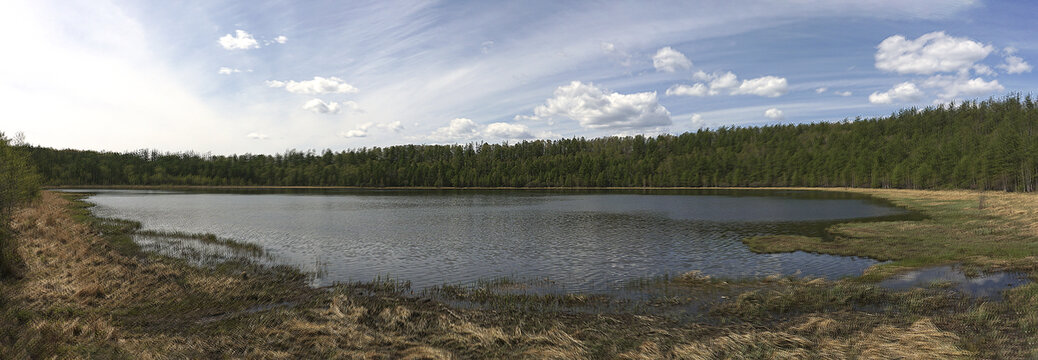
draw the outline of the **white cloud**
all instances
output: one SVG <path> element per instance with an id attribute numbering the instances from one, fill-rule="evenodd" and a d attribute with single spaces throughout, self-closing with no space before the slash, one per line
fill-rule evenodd
<path id="1" fill-rule="evenodd" d="M 711 95 L 715 95 L 719 93 L 724 90 L 728 90 L 736 88 L 739 85 L 737 77 L 735 74 L 729 71 L 727 73 L 718 75 L 716 73 L 713 75 L 709 84 L 711 92 Z"/>
<path id="2" fill-rule="evenodd" d="M 601 49 L 605 52 L 610 53 L 615 51 L 616 49 L 615 44 L 608 42 L 602 42 L 600 45 Z"/>
<path id="3" fill-rule="evenodd" d="M 693 63 L 682 53 L 668 46 L 660 49 L 657 52 L 652 58 L 654 67 L 657 71 L 674 72 L 680 69 L 690 69 Z"/>
<path id="4" fill-rule="evenodd" d="M 770 97 L 778 97 L 788 92 L 788 84 L 786 79 L 773 76 L 766 76 L 753 79 L 745 80 L 740 83 L 737 76 L 733 72 L 707 74 L 701 70 L 692 75 L 694 80 L 709 81 L 709 85 L 702 83 L 697 83 L 693 85 L 675 85 L 666 90 L 666 95 L 702 96 L 715 95 L 727 92 L 731 95 L 748 94 Z"/>
<path id="5" fill-rule="evenodd" d="M 1009 74 L 1015 74 L 1029 72 L 1032 70 L 1032 66 L 1025 61 L 1020 57 L 1015 55 L 1018 49 L 1011 47 L 1007 47 L 1002 51 L 1005 58 L 1005 63 L 998 65 L 999 68 L 1004 70 Z"/>
<path id="6" fill-rule="evenodd" d="M 924 94 L 914 83 L 908 82 L 904 82 L 894 86 L 892 89 L 885 92 L 874 92 L 869 97 L 869 102 L 875 104 L 889 104 L 895 102 L 913 102 L 921 100 Z"/>
<path id="7" fill-rule="evenodd" d="M 692 126 L 695 129 L 701 129 L 706 128 L 706 125 L 701 114 L 695 113 L 693 114 L 692 114 L 690 118 Z"/>
<path id="8" fill-rule="evenodd" d="M 265 134 L 253 132 L 246 135 L 247 138 L 257 140 L 265 140 L 269 138 L 269 136 Z"/>
<path id="9" fill-rule="evenodd" d="M 775 120 L 781 120 L 785 118 L 782 110 L 775 108 L 769 108 L 764 112 L 764 116 L 770 119 Z"/>
<path id="10" fill-rule="evenodd" d="M 394 121 L 383 125 L 384 127 L 385 128 L 394 132 L 400 132 L 404 128 L 401 122 L 399 121 Z"/>
<path id="11" fill-rule="evenodd" d="M 529 139 L 535 137 L 526 126 L 521 124 L 514 124 L 499 122 L 487 125 L 483 132 L 485 136 L 503 139 Z"/>
<path id="12" fill-rule="evenodd" d="M 323 114 L 335 114 L 339 113 L 342 109 L 341 103 L 333 102 L 325 102 L 320 99 L 315 98 L 308 101 L 304 104 L 302 108 L 309 111 L 316 113 Z"/>
<path id="13" fill-rule="evenodd" d="M 738 88 L 732 91 L 732 95 L 739 94 L 749 94 L 767 97 L 777 97 L 783 95 L 788 92 L 788 85 L 786 79 L 773 76 L 765 76 L 759 78 L 744 80 Z"/>
<path id="14" fill-rule="evenodd" d="M 486 54 L 487 54 L 493 49 L 495 42 L 491 40 L 492 41 L 484 41 L 481 45 L 481 53 Z"/>
<path id="15" fill-rule="evenodd" d="M 352 138 L 356 138 L 367 137 L 370 133 L 370 129 L 382 129 L 389 130 L 395 133 L 400 131 L 404 128 L 398 120 L 390 123 L 381 124 L 377 124 L 370 122 L 363 123 L 359 125 L 353 130 L 343 131 L 339 133 L 339 137 Z"/>
<path id="16" fill-rule="evenodd" d="M 947 35 L 943 32 L 933 32 L 923 35 L 914 40 L 910 40 L 900 35 L 889 36 L 877 46 L 878 50 L 875 55 L 875 67 L 881 70 L 894 72 L 902 74 L 920 74 L 927 75 L 942 72 L 955 72 L 969 69 L 977 62 L 987 57 L 995 49 L 990 45 L 986 45 L 967 38 L 958 38 Z"/>
<path id="17" fill-rule="evenodd" d="M 244 50 L 248 49 L 259 48 L 260 46 L 256 39 L 249 33 L 243 30 L 236 30 L 234 35 L 228 34 L 219 38 L 218 42 L 224 49 L 231 50 Z"/>
<path id="18" fill-rule="evenodd" d="M 480 130 L 478 125 L 470 119 L 466 118 L 458 118 L 451 120 L 448 126 L 436 129 L 429 138 L 440 141 L 458 141 L 474 139 L 479 135 Z"/>
<path id="19" fill-rule="evenodd" d="M 281 36 L 278 36 L 273 40 L 279 44 L 285 44 L 287 41 L 287 37 L 283 35 L 279 35 Z"/>
<path id="20" fill-rule="evenodd" d="M 220 67 L 218 70 L 218 74 L 225 75 L 229 75 L 235 73 L 240 73 L 241 71 L 240 69 L 234 68 L 224 67 Z"/>
<path id="21" fill-rule="evenodd" d="M 313 80 L 298 81 L 289 81 L 285 82 L 276 80 L 272 80 L 265 82 L 269 87 L 276 88 L 284 87 L 288 91 L 292 93 L 303 94 L 317 94 L 340 93 L 357 93 L 358 89 L 349 84 L 345 83 L 342 79 L 335 77 L 324 78 L 324 77 L 315 76 Z"/>
<path id="22" fill-rule="evenodd" d="M 975 64 L 972 68 L 972 69 L 976 74 L 993 76 L 996 75 L 996 72 L 988 66 L 983 64 Z"/>
<path id="23" fill-rule="evenodd" d="M 724 91 L 729 91 L 739 87 L 739 82 L 737 76 L 730 71 L 723 74 L 717 72 L 709 74 L 702 71 L 698 71 L 693 75 L 693 79 L 703 81 L 708 81 L 709 85 L 702 83 L 698 83 L 692 86 L 701 89 L 707 86 L 709 90 L 706 94 L 710 95 L 717 95 Z"/>
<path id="24" fill-rule="evenodd" d="M 978 96 L 985 95 L 1004 90 L 1003 86 L 999 84 L 997 80 L 987 81 L 979 77 L 971 79 L 963 75 L 953 76 L 936 75 L 925 80 L 923 84 L 924 87 L 941 89 L 938 95 L 940 100 L 950 100 L 955 99 L 961 96 Z"/>
<path id="25" fill-rule="evenodd" d="M 355 138 L 366 137 L 368 133 L 364 130 L 360 129 L 354 129 L 348 131 L 340 132 L 339 135 L 340 137 L 351 138 Z"/>
<path id="26" fill-rule="evenodd" d="M 847 97 L 848 97 L 854 94 L 850 91 L 835 91 L 834 93 L 840 96 Z"/>
<path id="27" fill-rule="evenodd" d="M 464 118 L 455 118 L 447 126 L 436 129 L 429 136 L 416 138 L 441 142 L 452 142 L 473 141 L 485 139 L 500 140 L 523 140 L 535 138 L 558 138 L 560 135 L 547 131 L 533 132 L 526 125 L 500 122 L 494 123 L 484 126 L 476 123 L 470 119 Z M 399 123 L 380 126 L 396 131 L 395 126 L 399 126 Z"/>
<path id="28" fill-rule="evenodd" d="M 690 86 L 688 85 L 680 84 L 672 86 L 666 90 L 665 94 L 668 96 L 706 96 L 710 94 L 710 91 L 708 87 L 702 83 L 697 83 Z"/>
<path id="29" fill-rule="evenodd" d="M 585 84 L 579 81 L 574 81 L 569 84 L 558 87 L 554 92 L 554 97 L 547 100 L 546 103 L 535 108 L 533 118 L 550 120 L 559 116 L 575 120 L 583 127 L 589 129 L 641 129 L 672 124 L 669 111 L 659 103 L 655 92 L 647 92 L 624 94 L 604 90 L 591 83 Z"/>
<path id="30" fill-rule="evenodd" d="M 822 87 L 815 89 L 815 91 L 818 94 L 820 94 L 825 92 L 829 89 L 826 87 Z"/>

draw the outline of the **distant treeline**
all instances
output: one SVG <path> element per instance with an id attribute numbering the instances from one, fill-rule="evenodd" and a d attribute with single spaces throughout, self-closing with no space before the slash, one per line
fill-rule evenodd
<path id="1" fill-rule="evenodd" d="M 1014 191 L 1034 191 L 1038 169 L 1038 104 L 1029 97 L 1017 96 L 901 111 L 888 117 L 827 123 L 749 127 L 727 127 L 673 135 L 525 141 L 513 144 L 409 145 L 357 149 L 339 152 L 291 151 L 275 155 L 208 156 L 191 153 L 163 153 L 145 150 L 123 153 L 29 148 L 32 159 L 48 185 L 245 185 L 491 187 L 770 186 L 821 186 L 996 189 Z"/>

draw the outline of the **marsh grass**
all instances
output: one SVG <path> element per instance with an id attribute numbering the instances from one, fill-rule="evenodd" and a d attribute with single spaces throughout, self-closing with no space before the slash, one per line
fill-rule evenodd
<path id="1" fill-rule="evenodd" d="M 175 231 L 139 230 L 134 232 L 135 235 L 141 236 L 165 238 L 184 239 L 194 240 L 202 243 L 222 246 L 233 250 L 237 252 L 247 253 L 256 257 L 261 257 L 267 254 L 266 250 L 261 246 L 254 243 L 239 241 L 227 238 L 222 238 L 210 233 L 191 233 Z"/>

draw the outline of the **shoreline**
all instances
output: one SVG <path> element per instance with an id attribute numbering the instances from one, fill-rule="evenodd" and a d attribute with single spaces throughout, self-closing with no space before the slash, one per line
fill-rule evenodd
<path id="1" fill-rule="evenodd" d="M 439 187 L 405 186 L 370 187 L 356 186 L 268 186 L 256 185 L 238 186 L 234 185 L 218 186 L 192 185 L 59 185 L 57 186 L 43 186 L 47 190 L 80 189 L 150 190 L 204 190 L 208 189 L 217 190 L 255 190 L 304 189 L 327 190 L 577 190 L 581 191 L 592 190 L 777 190 L 800 191 L 840 191 L 848 189 L 877 190 L 905 190 L 898 189 L 859 188 L 845 187 Z M 911 190 L 915 191 L 949 191 L 947 190 Z M 994 192 L 989 190 L 985 192 Z"/>
<path id="2" fill-rule="evenodd" d="M 936 288 L 893 293 L 854 279 L 830 281 L 775 278 L 742 285 L 692 275 L 666 280 L 662 285 L 700 291 L 725 288 L 736 292 L 726 300 L 707 304 L 706 319 L 685 324 L 663 316 L 616 313 L 588 314 L 566 310 L 565 299 L 497 297 L 476 288 L 457 294 L 483 302 L 485 309 L 455 308 L 437 300 L 409 297 L 391 284 L 359 283 L 307 290 L 301 279 L 233 263 L 201 268 L 176 259 L 147 254 L 127 255 L 119 251 L 119 242 L 129 238 L 117 225 L 92 217 L 83 206 L 46 191 L 44 199 L 20 212 L 16 223 L 27 269 L 25 278 L 0 287 L 0 324 L 22 324 L 11 327 L 0 325 L 0 354 L 75 357 L 187 356 L 432 358 L 694 358 L 786 353 L 795 356 L 888 356 L 1001 357 L 1026 355 L 1038 325 L 1038 288 L 1033 282 L 1010 290 L 1000 303 L 961 298 Z M 910 224 L 903 222 L 844 224 L 832 228 L 847 251 L 888 253 L 902 258 L 876 270 L 879 275 L 955 259 L 987 268 L 1022 269 L 1036 278 L 1038 262 L 1017 249 L 1030 249 L 1034 236 L 1007 237 L 1011 231 L 1034 231 L 1035 197 L 988 192 L 986 218 L 970 211 L 976 192 L 877 191 L 879 196 L 903 207 L 926 211 L 933 219 Z M 981 230 L 942 240 L 969 225 L 982 229 L 986 223 L 957 224 L 968 217 L 998 224 L 998 231 Z M 983 243 L 964 248 L 965 235 L 1003 239 L 1000 252 Z M 938 252 L 932 250 L 953 245 L 975 253 Z M 32 347 L 33 341 L 51 338 L 57 346 Z M 813 243 L 792 241 L 784 247 L 811 249 Z M 901 241 L 915 237 L 919 247 Z M 1013 206 L 1028 206 L 1022 213 Z"/>

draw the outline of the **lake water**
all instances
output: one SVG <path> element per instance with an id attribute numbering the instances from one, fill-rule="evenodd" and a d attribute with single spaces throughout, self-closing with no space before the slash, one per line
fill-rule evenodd
<path id="1" fill-rule="evenodd" d="M 445 284 L 469 284 L 479 279 L 506 277 L 522 279 L 547 279 L 565 291 L 589 292 L 614 290 L 632 279 L 679 274 L 695 269 L 714 276 L 737 277 L 795 274 L 833 278 L 859 274 L 875 260 L 804 253 L 754 254 L 740 242 L 743 237 L 768 234 L 823 235 L 825 227 L 852 219 L 891 219 L 912 215 L 903 210 L 862 196 L 832 192 L 743 190 L 735 191 L 470 191 L 322 191 L 184 192 L 116 190 L 92 190 L 95 215 L 140 221 L 145 229 L 207 233 L 262 245 L 281 261 L 309 270 L 321 265 L 324 269 L 319 286 L 339 281 L 367 281 L 379 276 L 410 281 L 416 289 Z"/>

